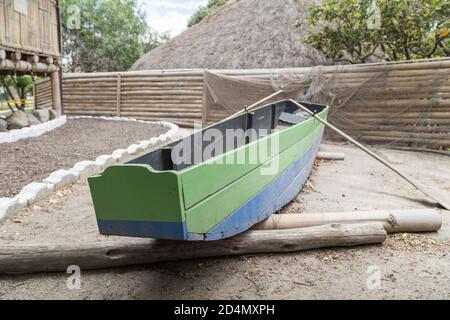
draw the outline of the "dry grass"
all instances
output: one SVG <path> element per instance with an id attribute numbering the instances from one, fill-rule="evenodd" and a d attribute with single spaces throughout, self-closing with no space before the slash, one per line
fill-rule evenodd
<path id="1" fill-rule="evenodd" d="M 283 1 L 263 0 L 233 0 L 199 23 L 160 47 L 147 54 L 137 61 L 131 69 L 135 70 L 169 68 L 249 69 L 255 68 L 296 67 L 320 65 L 326 63 L 324 57 L 316 50 L 300 42 L 300 38 L 305 35 L 305 27 L 297 27 L 298 22 L 304 21 L 308 12 L 308 7 L 312 0 L 287 0 Z"/>

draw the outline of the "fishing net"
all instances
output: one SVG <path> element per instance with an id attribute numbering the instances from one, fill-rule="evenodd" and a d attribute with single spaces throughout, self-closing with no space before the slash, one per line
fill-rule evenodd
<path id="1" fill-rule="evenodd" d="M 412 63 L 392 63 L 346 66 L 321 66 L 309 68 L 205 72 L 205 97 L 206 119 L 208 124 L 217 122 L 269 95 L 280 90 L 283 92 L 264 104 L 287 98 L 303 100 L 330 105 L 329 121 L 354 137 L 369 143 L 397 147 L 406 147 L 414 149 L 431 149 L 450 150 L 450 58 Z M 336 140 L 340 138 L 328 130 L 325 138 Z"/>

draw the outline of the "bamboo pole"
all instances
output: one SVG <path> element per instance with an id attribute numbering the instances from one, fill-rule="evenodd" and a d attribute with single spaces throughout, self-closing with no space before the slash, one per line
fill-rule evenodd
<path id="1" fill-rule="evenodd" d="M 230 116 L 225 119 L 224 119 L 220 122 L 223 122 L 235 117 L 245 112 L 249 111 L 263 103 L 283 93 L 283 90 L 279 90 L 279 91 L 265 97 L 251 105 L 242 109 Z"/>
<path id="2" fill-rule="evenodd" d="M 329 152 L 319 151 L 317 155 L 317 159 L 326 160 L 345 160 L 345 154 L 343 153 L 333 152 Z"/>
<path id="3" fill-rule="evenodd" d="M 427 196 L 435 201 L 443 208 L 450 211 L 450 205 L 430 191 L 425 187 L 420 185 L 418 182 L 409 177 L 397 168 L 390 164 L 379 156 L 348 135 L 325 120 L 319 117 L 313 112 L 306 107 L 291 98 L 290 101 L 301 109 L 309 114 L 328 128 L 334 131 L 359 148 L 368 154 L 372 157 L 377 160 L 396 173 L 406 181 Z"/>
<path id="4" fill-rule="evenodd" d="M 363 223 L 377 222 L 382 223 L 387 233 L 420 232 L 438 232 L 442 226 L 442 216 L 437 210 L 429 209 L 413 209 L 411 210 L 389 210 L 367 211 L 345 212 L 323 213 L 293 214 L 276 214 L 257 225 L 252 228 L 254 230 L 276 230 L 296 228 L 300 228 L 338 223 L 342 224 Z"/>

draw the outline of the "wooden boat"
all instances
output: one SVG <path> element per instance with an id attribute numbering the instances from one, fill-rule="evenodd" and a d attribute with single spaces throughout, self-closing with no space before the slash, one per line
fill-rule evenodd
<path id="1" fill-rule="evenodd" d="M 239 115 L 195 133 L 190 136 L 140 157 L 126 164 L 111 166 L 99 175 L 88 178 L 100 233 L 106 235 L 182 240 L 217 240 L 231 237 L 247 230 L 270 216 L 292 200 L 300 191 L 312 169 L 325 127 L 319 121 L 303 113 L 290 100 L 282 100 Z M 327 106 L 301 102 L 307 107 L 325 120 L 329 110 Z"/>

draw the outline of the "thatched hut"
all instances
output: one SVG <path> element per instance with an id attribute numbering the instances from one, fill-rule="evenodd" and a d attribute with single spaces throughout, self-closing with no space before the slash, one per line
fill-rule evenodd
<path id="1" fill-rule="evenodd" d="M 183 33 L 145 55 L 132 66 L 131 70 L 188 68 L 235 69 L 291 67 L 312 66 L 326 63 L 324 56 L 316 50 L 307 45 L 301 43 L 301 37 L 305 35 L 305 27 L 299 27 L 299 23 L 303 22 L 307 16 L 309 6 L 313 0 L 286 0 L 282 1 L 266 0 L 230 0 L 228 3 L 198 24 L 193 26 Z"/>

